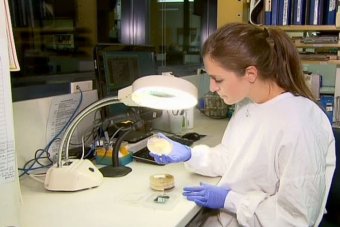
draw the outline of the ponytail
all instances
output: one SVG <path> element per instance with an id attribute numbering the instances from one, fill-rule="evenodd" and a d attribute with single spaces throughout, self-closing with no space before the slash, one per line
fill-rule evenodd
<path id="1" fill-rule="evenodd" d="M 269 47 L 271 47 L 272 57 L 276 59 L 276 63 L 277 69 L 274 75 L 274 79 L 279 86 L 295 95 L 299 95 L 310 99 L 316 101 L 306 83 L 303 71 L 299 54 L 295 46 L 289 37 L 284 31 L 277 29 L 268 29 L 268 39 L 273 41 L 273 45 Z"/>

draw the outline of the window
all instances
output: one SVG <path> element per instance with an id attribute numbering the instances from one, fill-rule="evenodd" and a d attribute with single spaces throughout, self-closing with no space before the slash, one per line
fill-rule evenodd
<path id="1" fill-rule="evenodd" d="M 179 76 L 195 74 L 197 68 L 201 66 L 200 49 L 202 42 L 216 27 L 217 0 L 186 0 L 180 1 L 148 0 L 28 0 L 23 1 L 9 0 L 15 42 L 21 70 L 20 72 L 12 72 L 13 101 L 67 93 L 69 81 L 94 80 L 95 76 L 93 61 L 93 49 L 99 43 L 117 43 L 133 45 L 150 45 L 155 47 L 156 51 L 158 71 L 170 71 Z"/>
<path id="2" fill-rule="evenodd" d="M 196 69 L 202 66 L 202 60 L 200 56 L 200 49 L 203 42 L 217 27 L 217 0 L 133 0 L 128 1 L 121 1 L 121 42 L 131 44 L 146 44 L 155 46 L 159 72 L 170 71 L 179 76 L 196 74 Z"/>
<path id="3" fill-rule="evenodd" d="M 156 5 L 154 6 L 155 10 L 151 11 L 151 27 L 153 28 L 151 32 L 151 44 L 157 48 L 157 58 L 161 71 L 173 71 L 176 75 L 178 74 L 182 75 L 193 69 L 200 67 L 201 63 L 200 53 L 201 39 L 201 29 L 200 16 L 194 10 L 194 2 L 184 1 L 168 2 L 170 1 L 157 1 Z M 184 71 L 182 69 L 190 69 Z M 190 74 L 194 74 L 193 70 Z M 187 67 L 181 67 L 185 65 Z"/>

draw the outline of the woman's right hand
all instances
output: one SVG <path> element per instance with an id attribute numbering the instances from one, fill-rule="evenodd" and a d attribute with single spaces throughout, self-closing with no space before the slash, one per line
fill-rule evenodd
<path id="1" fill-rule="evenodd" d="M 161 133 L 156 134 L 161 138 L 165 139 L 166 140 L 172 145 L 172 149 L 170 153 L 166 155 L 165 154 L 159 155 L 155 153 L 151 152 L 150 151 L 150 156 L 152 156 L 158 164 L 165 164 L 183 162 L 188 161 L 191 157 L 191 148 L 187 146 L 172 140 L 167 137 L 163 134 Z"/>

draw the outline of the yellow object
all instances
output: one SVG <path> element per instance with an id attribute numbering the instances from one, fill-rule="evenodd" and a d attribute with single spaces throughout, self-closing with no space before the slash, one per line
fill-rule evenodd
<path id="1" fill-rule="evenodd" d="M 107 151 L 104 147 L 100 147 L 96 148 L 96 154 L 97 156 L 106 157 L 112 157 L 112 149 L 108 149 Z"/>
<path id="2" fill-rule="evenodd" d="M 97 164 L 108 165 L 112 165 L 112 154 L 113 149 L 112 147 L 108 148 L 102 147 L 97 147 L 96 150 L 96 162 Z M 128 143 L 127 142 L 123 142 L 121 145 L 118 155 L 120 165 L 125 165 L 129 163 L 133 160 L 132 155 L 133 154 L 129 152 L 127 147 Z"/>
<path id="3" fill-rule="evenodd" d="M 120 147 L 120 153 L 123 155 L 121 156 L 125 156 L 129 154 L 129 152 L 127 148 L 127 144 L 123 145 Z"/>
<path id="4" fill-rule="evenodd" d="M 227 0 L 229 1 L 223 0 L 218 0 L 217 3 L 217 27 L 220 27 L 228 23 L 235 22 L 247 22 L 248 20 L 248 4 L 246 0 Z"/>
<path id="5" fill-rule="evenodd" d="M 110 149 L 106 149 L 103 147 L 97 147 L 96 150 L 96 155 L 102 157 L 112 157 L 112 149 L 113 151 L 112 146 Z M 127 143 L 125 142 L 123 142 L 120 147 L 119 153 L 119 157 L 123 157 L 129 155 L 129 153 L 127 147 Z"/>
<path id="6" fill-rule="evenodd" d="M 153 190 L 162 191 L 174 188 L 174 176 L 169 174 L 155 174 L 150 176 L 150 186 Z"/>

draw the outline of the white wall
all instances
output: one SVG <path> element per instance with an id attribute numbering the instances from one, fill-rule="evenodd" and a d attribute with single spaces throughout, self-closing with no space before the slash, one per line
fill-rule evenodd
<path id="1" fill-rule="evenodd" d="M 209 76 L 205 73 L 202 73 L 202 74 L 187 76 L 182 77 L 182 78 L 187 80 L 194 84 L 197 87 L 198 91 L 198 98 L 200 98 L 204 96 L 208 91 L 209 93 L 210 80 Z"/>

